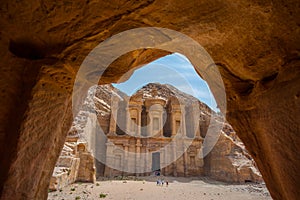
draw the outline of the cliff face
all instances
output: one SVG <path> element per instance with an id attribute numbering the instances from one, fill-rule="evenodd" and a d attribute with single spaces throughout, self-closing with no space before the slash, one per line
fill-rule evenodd
<path id="1" fill-rule="evenodd" d="M 90 150 L 89 138 L 86 133 L 91 133 L 95 127 L 96 120 L 99 124 L 103 131 L 107 133 L 109 126 L 111 108 L 110 108 L 112 95 L 124 96 L 124 94 L 108 84 L 109 85 L 94 86 L 90 89 L 82 107 L 75 118 L 69 131 L 66 141 L 55 166 L 50 182 L 49 190 L 57 190 L 76 181 L 89 182 L 95 182 L 97 172 L 102 173 L 103 164 L 98 162 L 94 157 Z M 94 114 L 96 114 L 96 119 Z"/>
<path id="2" fill-rule="evenodd" d="M 255 161 L 253 159 L 248 153 L 244 145 L 234 133 L 228 136 L 225 132 L 222 132 L 219 137 L 218 141 L 210 153 L 204 158 L 205 168 L 205 174 L 210 177 L 214 179 L 229 182 L 261 182 L 263 181 L 260 173 L 257 168 Z M 224 126 L 229 126 L 228 124 Z"/>
<path id="3" fill-rule="evenodd" d="M 87 147 L 90 145 L 87 136 L 92 131 L 88 129 L 91 113 L 96 113 L 97 119 L 101 127 L 105 134 L 109 133 L 109 129 L 111 110 L 112 96 L 116 96 L 117 98 L 138 101 L 144 101 L 149 98 L 154 99 L 162 99 L 166 101 L 171 98 L 175 98 L 185 106 L 193 105 L 199 107 L 200 113 L 199 119 L 203 119 L 201 136 L 205 138 L 207 127 L 211 119 L 216 121 L 212 123 L 220 123 L 223 117 L 213 118 L 211 116 L 214 111 L 194 97 L 183 92 L 170 85 L 164 85 L 156 83 L 150 83 L 140 89 L 130 97 L 126 95 L 110 85 L 93 86 L 89 91 L 89 94 L 81 110 L 75 119 L 69 133 L 68 139 L 64 146 L 63 150 L 57 162 L 50 186 L 50 189 L 57 189 L 62 187 L 75 181 L 94 181 L 95 171 L 94 165 L 97 169 L 97 176 L 103 176 L 104 164 L 95 159 L 95 164 L 92 162 L 89 167 L 81 166 L 88 160 L 93 160 L 93 155 L 85 148 L 84 152 L 90 159 L 80 157 L 80 151 L 76 150 L 82 146 Z M 201 175 L 208 176 L 216 180 L 226 181 L 231 183 L 236 182 L 242 183 L 246 181 L 257 182 L 263 181 L 254 161 L 248 153 L 243 144 L 237 136 L 231 126 L 227 123 L 225 123 L 218 140 L 211 152 L 204 158 L 204 173 L 200 172 L 196 175 Z M 72 154 L 70 150 L 71 145 L 73 148 Z M 66 157 L 70 161 L 66 163 Z M 80 159 L 80 165 L 76 164 Z M 185 125 L 189 127 L 189 122 Z M 82 173 L 84 176 L 79 177 Z"/>
<path id="4" fill-rule="evenodd" d="M 229 123 L 225 122 L 219 138 L 213 149 L 204 159 L 204 169 L 205 175 L 218 180 L 229 182 L 238 182 L 242 183 L 246 181 L 259 182 L 263 181 L 260 173 L 253 159 L 249 154 L 244 145 L 238 137 Z M 199 118 L 203 119 L 201 126 L 203 130 L 201 136 L 205 138 L 209 123 L 218 123 L 223 121 L 222 116 L 212 117 L 213 111 L 205 104 L 194 97 L 183 92 L 171 85 L 166 84 L 150 83 L 140 89 L 134 94 L 132 95 L 131 99 L 140 100 L 144 100 L 148 98 L 159 98 L 167 100 L 171 97 L 178 99 L 178 101 L 185 105 L 195 105 L 199 106 L 200 114 Z"/>

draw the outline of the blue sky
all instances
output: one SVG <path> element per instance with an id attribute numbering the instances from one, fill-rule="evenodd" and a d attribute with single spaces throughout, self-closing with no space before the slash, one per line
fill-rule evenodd
<path id="1" fill-rule="evenodd" d="M 117 84 L 112 85 L 122 91 L 128 95 L 132 95 L 139 89 L 145 85 L 149 83 L 154 83 L 169 84 L 174 86 L 178 89 L 195 97 L 206 104 L 211 108 L 216 111 L 218 111 L 216 103 L 214 98 L 206 82 L 202 79 L 199 76 L 192 65 L 186 57 L 178 53 L 175 53 L 156 60 L 134 71 L 131 77 L 125 82 Z"/>

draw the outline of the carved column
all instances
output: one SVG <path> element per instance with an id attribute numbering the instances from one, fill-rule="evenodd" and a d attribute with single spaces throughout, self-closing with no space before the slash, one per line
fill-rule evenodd
<path id="1" fill-rule="evenodd" d="M 173 149 L 173 161 L 174 159 L 173 166 L 173 174 L 176 178 L 177 176 L 177 163 L 176 159 L 177 161 L 176 156 L 176 151 L 177 153 L 176 147 L 176 143 L 173 143 L 172 147 Z"/>
<path id="2" fill-rule="evenodd" d="M 159 137 L 163 137 L 163 106 L 161 112 L 160 110 L 160 114 L 159 123 L 160 121 L 159 126 Z"/>
<path id="3" fill-rule="evenodd" d="M 137 176 L 139 172 L 140 173 L 142 172 L 141 168 L 142 170 L 142 162 L 143 162 L 141 158 L 141 149 L 142 145 L 140 139 L 137 139 L 136 144 L 136 155 L 135 170 Z"/>
<path id="4" fill-rule="evenodd" d="M 183 141 L 183 148 L 184 154 L 183 152 L 184 164 L 184 176 L 186 177 L 188 174 L 188 165 L 189 165 L 188 161 L 187 144 L 189 144 L 189 142 L 187 141 Z"/>
<path id="5" fill-rule="evenodd" d="M 144 148 L 144 173 L 145 171 L 144 176 L 146 176 L 148 175 L 147 171 L 148 159 L 148 152 L 147 145 L 143 146 Z"/>
<path id="6" fill-rule="evenodd" d="M 118 108 L 119 98 L 115 96 L 113 96 L 111 100 L 111 113 L 110 120 L 109 133 L 112 134 L 116 133 L 117 117 L 117 115 L 118 111 L 117 113 Z"/>
<path id="7" fill-rule="evenodd" d="M 174 114 L 171 109 L 170 113 L 171 111 L 170 120 L 171 134 L 172 134 L 171 137 L 174 137 L 176 135 L 175 120 Z"/>
<path id="8" fill-rule="evenodd" d="M 141 127 L 142 115 L 141 117 L 142 110 L 142 106 L 139 106 L 137 109 L 137 137 L 141 137 Z"/>
<path id="9" fill-rule="evenodd" d="M 131 124 L 130 110 L 128 106 L 127 106 L 125 110 L 126 114 L 124 115 L 126 116 L 125 123 L 125 130 L 124 130 L 126 134 L 130 133 L 130 122 Z"/>
<path id="10" fill-rule="evenodd" d="M 146 132 L 147 136 L 147 137 L 151 135 L 152 131 L 151 120 L 152 122 L 152 112 L 150 112 L 149 107 L 146 107 L 147 115 L 148 113 L 147 120 L 147 125 L 148 123 L 147 128 L 147 134 Z M 149 121 L 148 120 L 150 120 L 150 124 Z"/>
<path id="11" fill-rule="evenodd" d="M 201 138 L 200 132 L 199 121 L 200 112 L 199 105 L 198 103 L 193 103 L 192 106 L 192 113 L 193 125 L 192 129 L 194 132 L 194 137 L 197 138 Z"/>
<path id="12" fill-rule="evenodd" d="M 187 154 L 185 146 L 185 142 L 183 141 L 182 145 L 183 143 L 182 149 L 183 147 L 183 156 L 182 154 L 183 158 L 183 171 L 185 178 L 187 175 Z"/>
<path id="13" fill-rule="evenodd" d="M 112 168 L 114 165 L 114 153 L 113 153 L 115 145 L 111 142 L 107 142 L 106 145 L 106 163 L 105 172 L 105 176 L 111 177 L 113 175 L 112 172 Z"/>
<path id="14" fill-rule="evenodd" d="M 125 143 L 127 144 L 123 144 L 124 148 L 124 154 L 123 167 L 123 171 L 126 171 L 127 173 L 129 164 L 128 161 L 129 159 L 128 158 L 129 144 Z"/>
<path id="15" fill-rule="evenodd" d="M 187 137 L 186 132 L 186 125 L 185 120 L 186 122 L 185 117 L 185 106 L 183 105 L 181 105 L 181 132 L 184 137 Z"/>

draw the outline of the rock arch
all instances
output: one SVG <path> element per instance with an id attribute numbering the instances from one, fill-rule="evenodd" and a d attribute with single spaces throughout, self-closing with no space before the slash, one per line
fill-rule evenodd
<path id="1" fill-rule="evenodd" d="M 300 166 L 299 147 L 300 138 L 299 134 L 299 95 L 300 76 L 299 63 L 299 2 L 295 0 L 250 2 L 242 1 L 190 1 L 186 2 L 172 1 L 149 1 L 131 2 L 119 1 L 115 3 L 104 1 L 99 2 L 89 1 L 79 3 L 63 1 L 57 2 L 29 1 L 5 0 L 0 5 L 1 15 L 0 50 L 1 64 L 0 133 L 1 165 L 1 199 L 46 199 L 49 180 L 56 161 L 71 123 L 71 95 L 74 78 L 80 64 L 89 51 L 100 42 L 114 34 L 136 27 L 155 26 L 170 28 L 186 34 L 204 46 L 217 63 L 225 83 L 227 98 L 227 118 L 243 141 L 256 162 L 263 175 L 273 199 L 297 199 L 299 195 L 300 179 L 298 171 Z M 167 52 L 144 49 L 127 54 L 115 61 L 101 83 L 115 82 L 122 75 L 133 67 L 149 62 L 168 53 Z"/>

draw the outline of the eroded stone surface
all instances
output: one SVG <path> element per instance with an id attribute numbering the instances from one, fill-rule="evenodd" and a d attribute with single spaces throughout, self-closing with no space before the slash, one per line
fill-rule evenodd
<path id="1" fill-rule="evenodd" d="M 0 34 L 1 80 L 0 116 L 1 126 L 0 142 L 1 154 L 1 199 L 46 199 L 49 181 L 57 158 L 62 147 L 68 130 L 71 124 L 71 95 L 74 78 L 82 60 L 97 44 L 110 36 L 125 30 L 136 27 L 154 26 L 170 28 L 186 34 L 200 43 L 210 54 L 217 63 L 225 83 L 227 96 L 227 118 L 255 160 L 274 199 L 297 199 L 299 195 L 300 178 L 298 171 L 300 163 L 299 152 L 299 77 L 299 0 L 279 1 L 187 1 L 97 1 L 93 0 L 78 2 L 61 1 L 57 2 L 3 0 L 0 6 L 0 18 L 1 30 Z M 115 68 L 111 65 L 112 72 L 106 82 L 118 80 L 121 75 L 118 71 L 126 71 L 130 69 Z M 156 50 L 146 59 L 157 58 Z M 139 53 L 131 57 L 137 58 Z"/>
<path id="2" fill-rule="evenodd" d="M 244 183 L 245 182 L 262 182 L 262 178 L 260 173 L 257 169 L 255 163 L 251 157 L 244 148 L 245 148 L 243 144 L 238 137 L 231 137 L 224 133 L 219 136 L 218 141 L 208 156 L 204 158 L 205 166 L 205 170 L 206 174 L 212 178 L 223 181 Z"/>

